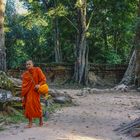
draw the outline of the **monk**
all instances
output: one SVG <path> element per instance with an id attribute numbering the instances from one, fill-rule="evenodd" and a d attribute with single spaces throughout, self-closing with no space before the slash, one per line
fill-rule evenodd
<path id="1" fill-rule="evenodd" d="M 22 74 L 22 94 L 21 92 L 23 106 L 24 110 L 24 114 L 25 116 L 29 121 L 29 123 L 26 128 L 31 128 L 32 126 L 32 119 L 35 118 L 39 118 L 39 125 L 42 126 L 43 126 L 43 122 L 42 111 L 40 100 L 40 95 L 37 91 L 40 86 L 41 85 L 46 83 L 46 78 L 42 71 L 39 67 L 34 67 L 32 60 L 28 60 L 27 62 L 26 60 L 26 66 L 27 70 Z"/>

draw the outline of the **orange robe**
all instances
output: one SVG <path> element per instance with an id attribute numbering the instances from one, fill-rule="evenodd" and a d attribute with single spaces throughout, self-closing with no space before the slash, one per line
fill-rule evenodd
<path id="1" fill-rule="evenodd" d="M 46 83 L 46 78 L 42 71 L 39 67 L 33 67 L 33 68 L 24 72 L 22 76 L 22 92 L 21 96 L 24 97 L 23 106 L 25 110 L 24 114 L 26 118 L 38 118 L 42 117 L 42 110 L 40 102 L 40 94 L 34 89 L 35 85 L 39 84 L 40 85 L 41 85 Z M 31 74 L 33 78 L 33 79 L 32 81 Z M 30 71 L 30 75 L 29 73 Z M 33 81 L 34 79 L 34 83 Z"/>

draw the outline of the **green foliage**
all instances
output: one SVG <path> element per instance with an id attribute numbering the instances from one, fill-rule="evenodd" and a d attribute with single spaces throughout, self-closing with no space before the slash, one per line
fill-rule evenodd
<path id="1" fill-rule="evenodd" d="M 0 120 L 1 120 L 7 124 L 14 123 L 21 123 L 29 121 L 24 117 L 24 116 L 22 111 L 18 111 L 18 113 L 11 115 L 8 114 L 4 115 L 0 114 Z"/>
<path id="2" fill-rule="evenodd" d="M 82 0 L 77 0 L 76 5 L 75 3 L 75 7 L 81 8 L 83 5 Z"/>
<path id="3" fill-rule="evenodd" d="M 106 56 L 105 57 L 106 59 L 108 64 L 120 64 L 122 61 L 119 55 L 117 54 L 115 54 L 117 53 L 113 51 L 111 52 L 106 52 Z"/>
<path id="4" fill-rule="evenodd" d="M 6 89 L 12 91 L 13 91 L 14 87 L 14 84 L 13 83 L 6 74 L 5 72 L 1 71 L 0 72 L 0 88 L 2 89 Z"/>
<path id="5" fill-rule="evenodd" d="M 56 8 L 52 8 L 49 10 L 47 14 L 50 16 L 55 16 L 53 17 L 61 16 L 59 17 L 66 16 L 68 14 L 67 9 L 64 7 L 65 6 L 60 3 Z"/>
<path id="6" fill-rule="evenodd" d="M 28 59 L 32 59 L 38 62 L 43 61 L 48 61 L 46 57 L 46 52 L 48 52 L 48 58 L 50 58 L 52 54 L 52 48 L 51 50 L 52 41 L 50 36 L 49 38 L 51 31 L 51 27 L 49 26 L 48 25 L 50 21 L 50 19 L 48 18 L 40 12 L 39 13 L 35 12 L 35 14 L 33 11 L 26 14 L 20 16 L 17 14 L 14 19 L 11 19 L 7 14 L 5 26 L 8 30 L 7 30 L 5 38 L 6 38 L 7 56 L 8 68 L 15 68 L 19 67 Z M 49 40 L 51 41 L 46 41 Z M 10 19 L 10 23 L 9 21 Z"/>
<path id="7" fill-rule="evenodd" d="M 7 51 L 7 58 L 8 68 L 14 68 L 18 67 L 24 63 L 26 59 L 33 59 L 36 63 L 43 62 L 54 62 L 55 58 L 54 47 L 55 42 L 54 37 L 54 19 L 58 18 L 59 40 L 61 48 L 63 61 L 70 63 L 74 63 L 75 57 L 76 35 L 78 31 L 77 18 L 77 8 L 82 6 L 81 0 L 74 1 L 66 0 L 61 1 L 48 0 L 45 4 L 41 1 L 36 1 L 32 0 L 26 1 L 24 5 L 28 10 L 27 14 L 20 15 L 17 13 L 14 5 L 14 1 L 9 0 L 6 10 L 5 30 L 5 34 Z M 135 31 L 137 27 L 137 23 L 139 23 L 139 19 L 137 19 L 137 1 L 129 0 L 124 1 L 120 0 L 109 0 L 111 1 L 103 0 L 87 0 L 87 24 L 90 19 L 90 25 L 88 29 L 86 34 L 87 40 L 87 45 L 89 48 L 89 62 L 98 63 L 105 63 L 114 64 L 127 63 L 129 55 L 133 46 L 133 42 Z M 15 14 L 11 16 L 11 12 Z M 91 13 L 93 14 L 91 19 Z"/>
<path id="8" fill-rule="evenodd" d="M 6 121 L 10 123 L 20 123 L 27 122 L 27 119 L 24 117 L 23 112 L 21 112 L 15 115 L 8 116 L 6 117 Z"/>

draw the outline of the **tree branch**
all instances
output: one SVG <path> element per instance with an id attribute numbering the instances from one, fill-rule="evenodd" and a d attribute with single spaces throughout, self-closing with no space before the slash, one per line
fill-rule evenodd
<path id="1" fill-rule="evenodd" d="M 79 32 L 79 30 L 73 23 L 70 19 L 65 16 L 63 17 L 70 22 L 70 23 L 76 30 L 77 31 Z"/>
<path id="2" fill-rule="evenodd" d="M 86 27 L 86 31 L 87 31 L 91 22 L 93 15 L 94 10 L 93 12 L 92 10 L 92 12 L 89 19 L 88 23 Z"/>

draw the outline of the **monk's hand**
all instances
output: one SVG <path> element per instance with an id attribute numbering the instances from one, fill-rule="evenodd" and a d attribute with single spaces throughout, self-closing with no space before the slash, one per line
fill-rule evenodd
<path id="1" fill-rule="evenodd" d="M 38 84 L 36 85 L 35 86 L 35 90 L 37 91 L 39 89 L 40 85 Z"/>
<path id="2" fill-rule="evenodd" d="M 24 101 L 24 97 L 21 97 L 21 101 L 23 102 Z"/>

